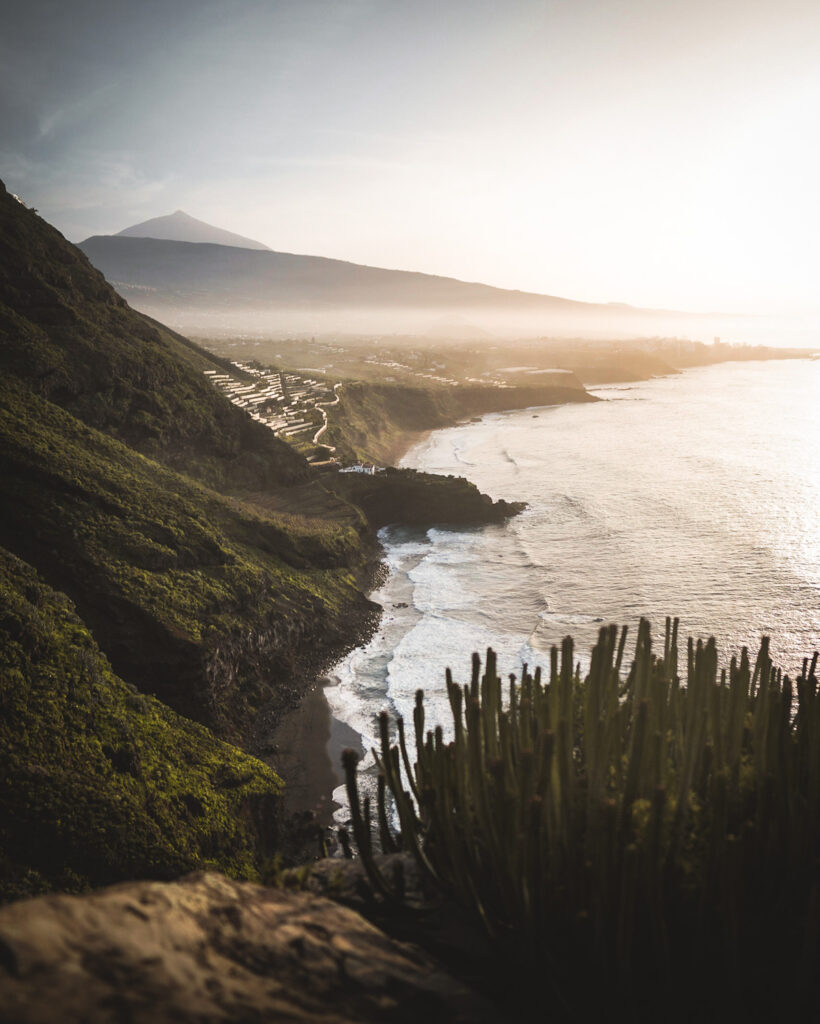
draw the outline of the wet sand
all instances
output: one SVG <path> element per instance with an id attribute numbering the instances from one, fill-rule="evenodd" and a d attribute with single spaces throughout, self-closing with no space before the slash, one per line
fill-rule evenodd
<path id="1" fill-rule="evenodd" d="M 289 815 L 311 811 L 316 815 L 317 822 L 323 826 L 331 824 L 333 813 L 340 805 L 333 800 L 333 790 L 344 782 L 340 758 L 344 749 L 351 748 L 364 753 L 359 734 L 349 726 L 333 718 L 324 691 L 331 681 L 325 678 L 318 681 L 304 696 L 298 706 L 283 717 L 273 734 L 270 760 L 285 782 L 285 813 Z"/>

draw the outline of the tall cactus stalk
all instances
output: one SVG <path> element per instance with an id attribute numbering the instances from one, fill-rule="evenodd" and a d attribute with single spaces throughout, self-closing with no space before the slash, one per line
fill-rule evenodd
<path id="1" fill-rule="evenodd" d="M 418 691 L 414 714 L 415 757 L 408 749 L 402 720 L 393 739 L 387 715 L 381 715 L 377 828 L 383 852 L 410 851 L 430 881 L 483 922 L 491 936 L 516 944 L 528 960 L 558 956 L 569 935 L 605 978 L 633 977 L 639 965 L 666 974 L 693 957 L 746 967 L 763 962 L 769 948 L 794 938 L 796 961 L 820 946 L 820 870 L 820 698 L 816 653 L 794 683 L 772 666 L 767 638 L 762 641 L 752 672 L 746 649 L 720 672 L 715 640 L 688 642 L 684 681 L 678 676 L 678 621 L 666 620 L 662 656 L 653 654 L 649 623 L 641 620 L 629 671 L 622 670 L 627 629 L 602 628 L 585 679 L 575 667 L 571 637 L 551 653 L 547 678 L 524 667 L 521 679 L 502 684 L 492 649 L 483 663 L 474 654 L 470 683 L 461 687 L 447 671 L 446 685 L 453 721 L 452 740 L 445 744 L 441 728 L 426 731 L 423 692 Z M 356 845 L 375 889 L 388 900 L 401 898 L 379 868 L 375 836 L 357 791 L 355 757 L 345 754 L 345 768 Z"/>

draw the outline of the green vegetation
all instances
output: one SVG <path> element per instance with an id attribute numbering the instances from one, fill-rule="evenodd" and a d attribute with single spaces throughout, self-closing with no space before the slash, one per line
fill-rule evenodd
<path id="1" fill-rule="evenodd" d="M 585 679 L 575 664 L 571 637 L 552 651 L 547 679 L 538 670 L 503 685 L 490 650 L 483 671 L 475 655 L 471 683 L 463 688 L 447 677 L 454 738 L 445 744 L 441 728 L 426 730 L 422 690 L 417 696 L 413 763 L 399 719 L 397 739 L 391 740 L 387 715 L 382 714 L 377 839 L 372 834 L 368 801 L 361 807 L 356 784 L 356 755 L 348 750 L 344 759 L 357 845 L 373 885 L 391 904 L 401 904 L 402 887 L 382 873 L 375 851 L 411 851 L 428 882 L 484 925 L 510 978 L 510 994 L 539 992 L 549 1012 L 634 1019 L 809 1019 L 801 1014 L 817 1008 L 814 976 L 820 931 L 818 868 L 820 861 L 820 705 L 816 654 L 794 683 L 773 667 L 764 638 L 753 669 L 745 651 L 720 672 L 714 640 L 688 644 L 686 674 L 678 675 L 677 623 L 667 622 L 663 655 L 653 655 L 649 624 L 642 621 L 630 670 L 621 673 L 626 631 L 602 629 Z"/>
<path id="2" fill-rule="evenodd" d="M 368 607 L 350 571 L 360 557 L 360 538 L 354 526 L 259 511 L 236 500 L 229 500 L 136 453 L 10 380 L 0 384 L 0 469 L 5 483 L 0 496 L 0 542 L 33 564 L 47 579 L 70 595 L 121 676 L 144 691 L 154 693 L 181 712 L 231 735 L 274 695 L 277 684 L 292 674 L 299 645 L 315 657 L 343 638 L 352 609 L 364 614 Z"/>
<path id="3" fill-rule="evenodd" d="M 323 439 L 337 448 L 337 454 L 348 461 L 363 460 L 385 465 L 392 464 L 408 435 L 452 425 L 462 419 L 490 412 L 572 402 L 591 402 L 597 400 L 577 386 L 564 388 L 549 386 L 497 388 L 480 386 L 427 387 L 351 382 L 340 388 L 340 404 L 328 408 L 328 429 Z"/>
<path id="4" fill-rule="evenodd" d="M 274 772 L 259 761 L 215 739 L 205 727 L 186 720 L 117 677 L 66 597 L 46 586 L 29 566 L 0 548 L 0 801 L 0 902 L 54 888 L 77 892 L 90 885 L 132 878 L 173 878 L 186 871 L 217 867 L 237 878 L 255 878 L 275 849 L 280 782 Z"/>
<path id="5" fill-rule="evenodd" d="M 273 852 L 281 822 L 278 778 L 261 763 L 217 741 L 204 725 L 247 745 L 261 717 L 268 726 L 320 667 L 357 642 L 375 616 L 360 587 L 372 558 L 364 516 L 313 480 L 303 459 L 215 391 L 201 371 L 222 362 L 130 309 L 77 249 L 0 186 L 0 540 L 6 560 L 0 639 L 2 790 L 0 794 L 0 899 L 48 888 L 79 888 L 128 877 L 171 877 L 196 867 L 216 867 L 242 877 L 253 877 L 261 860 Z"/>

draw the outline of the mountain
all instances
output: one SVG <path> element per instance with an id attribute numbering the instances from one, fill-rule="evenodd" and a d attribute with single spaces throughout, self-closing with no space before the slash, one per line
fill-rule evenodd
<path id="1" fill-rule="evenodd" d="M 78 245 L 109 280 L 129 291 L 150 293 L 154 301 L 179 301 L 188 299 L 223 308 L 237 302 L 240 306 L 269 304 L 295 306 L 305 303 L 336 306 L 417 307 L 446 311 L 461 308 L 526 308 L 534 310 L 594 311 L 605 307 L 552 296 L 508 290 L 428 274 L 379 268 L 323 257 L 236 248 L 211 244 L 197 244 L 153 238 L 140 238 L 117 236 L 92 236 Z"/>
<path id="2" fill-rule="evenodd" d="M 192 217 L 180 210 L 172 214 L 156 217 L 124 229 L 118 233 L 117 237 L 127 237 L 152 238 L 195 243 L 209 243 L 255 250 L 270 250 L 262 243 L 211 225 Z"/>
<path id="3" fill-rule="evenodd" d="M 208 867 L 256 878 L 263 862 L 282 849 L 281 781 L 271 767 L 233 744 L 269 754 L 271 729 L 325 668 L 370 635 L 378 610 L 364 595 L 378 563 L 376 537 L 360 508 L 330 490 L 300 456 L 208 383 L 202 370 L 227 366 L 224 361 L 129 307 L 78 249 L 0 184 L 0 779 L 0 901 L 50 889 L 76 889 L 124 878 L 157 878 Z M 473 504 L 472 521 L 490 521 L 509 512 L 464 481 L 403 477 L 404 506 L 421 502 L 437 516 L 440 509 L 426 497 L 435 485 L 439 506 Z"/>
<path id="4" fill-rule="evenodd" d="M 283 331 L 345 330 L 426 334 L 442 318 L 465 318 L 481 332 L 492 331 L 542 334 L 590 331 L 627 333 L 639 327 L 643 332 L 663 312 L 583 302 L 549 295 L 510 290 L 435 275 L 374 267 L 323 257 L 154 238 L 97 235 L 79 244 L 91 261 L 132 305 L 182 330 L 234 330 L 241 328 Z"/>
<path id="5" fill-rule="evenodd" d="M 77 249 L 0 185 L 0 650 L 0 899 L 51 888 L 77 888 L 125 877 L 167 877 L 211 865 L 248 878 L 271 852 L 281 821 L 278 778 L 269 767 L 223 741 L 249 742 L 252 723 L 289 705 L 322 664 L 354 644 L 374 612 L 359 586 L 373 557 L 361 512 L 324 490 L 299 455 L 210 386 L 201 370 L 223 364 L 203 350 L 131 309 Z"/>

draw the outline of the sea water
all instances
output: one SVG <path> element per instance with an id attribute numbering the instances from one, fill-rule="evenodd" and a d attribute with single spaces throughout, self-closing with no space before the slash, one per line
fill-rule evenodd
<path id="1" fill-rule="evenodd" d="M 603 624 L 628 624 L 633 636 L 640 616 L 649 618 L 662 645 L 665 616 L 679 616 L 682 636 L 716 637 L 723 664 L 746 644 L 754 653 L 762 635 L 769 635 L 774 662 L 792 675 L 820 644 L 820 361 L 799 360 L 723 364 L 634 384 L 595 389 L 600 402 L 487 415 L 479 421 L 436 432 L 407 455 L 402 464 L 434 473 L 463 475 L 492 497 L 527 501 L 526 511 L 502 524 L 468 529 L 388 527 L 380 534 L 390 572 L 386 582 L 372 597 L 385 608 L 379 633 L 335 667 L 335 684 L 326 691 L 334 715 L 360 732 L 366 750 L 375 743 L 377 714 L 383 709 L 410 722 L 417 689 L 424 689 L 428 725 L 448 725 L 450 714 L 444 686 L 444 669 L 450 666 L 457 681 L 469 681 L 471 652 L 495 649 L 501 674 L 548 662 L 550 647 L 571 633 L 582 665 Z"/>

